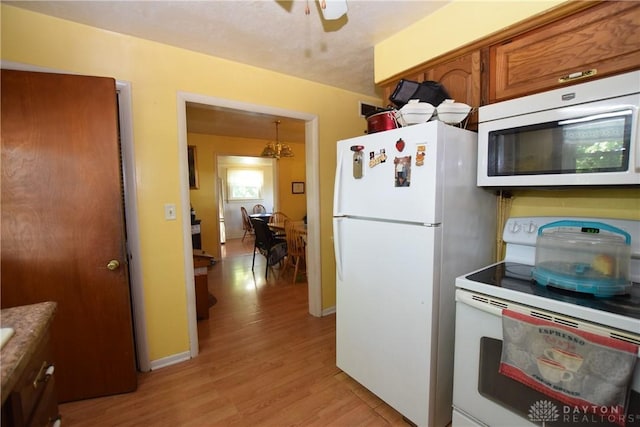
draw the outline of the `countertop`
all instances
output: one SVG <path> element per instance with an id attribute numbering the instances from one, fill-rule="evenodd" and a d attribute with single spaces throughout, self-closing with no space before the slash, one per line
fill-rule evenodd
<path id="1" fill-rule="evenodd" d="M 35 351 L 37 346 L 53 319 L 57 306 L 53 301 L 2 309 L 0 313 L 0 323 L 3 328 L 11 327 L 16 331 L 0 351 L 0 360 L 1 382 L 0 386 L 2 398 L 2 403 L 4 403 Z"/>

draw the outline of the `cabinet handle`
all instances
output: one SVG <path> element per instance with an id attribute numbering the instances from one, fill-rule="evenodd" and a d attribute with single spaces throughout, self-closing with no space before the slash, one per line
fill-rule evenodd
<path id="1" fill-rule="evenodd" d="M 565 83 L 571 81 L 580 79 L 592 76 L 597 74 L 597 69 L 593 69 L 589 70 L 573 73 L 563 76 L 561 76 L 558 80 L 559 83 Z"/>
<path id="2" fill-rule="evenodd" d="M 55 369 L 53 365 L 49 365 L 48 361 L 44 361 L 36 377 L 33 382 L 34 389 L 37 388 L 40 383 L 45 382 L 53 375 Z"/>

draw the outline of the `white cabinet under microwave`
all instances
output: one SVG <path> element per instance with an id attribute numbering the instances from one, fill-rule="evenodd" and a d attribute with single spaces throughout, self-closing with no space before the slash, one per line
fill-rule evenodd
<path id="1" fill-rule="evenodd" d="M 640 134 L 639 130 L 640 110 L 640 70 L 624 74 L 480 107 L 479 112 L 477 185 L 489 187 L 542 187 L 614 185 L 640 185 Z"/>

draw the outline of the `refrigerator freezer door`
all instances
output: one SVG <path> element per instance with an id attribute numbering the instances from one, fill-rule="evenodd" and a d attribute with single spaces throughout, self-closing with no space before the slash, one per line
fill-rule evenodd
<path id="1" fill-rule="evenodd" d="M 437 211 L 441 185 L 437 182 L 444 166 L 437 158 L 442 155 L 442 143 L 438 139 L 438 134 L 444 134 L 446 128 L 439 122 L 428 123 L 382 132 L 338 142 L 337 165 L 334 195 L 334 216 L 345 215 L 431 224 L 440 222 L 441 218 Z M 361 148 L 364 160 L 360 166 L 354 160 L 354 151 Z M 362 167 L 361 178 L 354 178 L 354 169 Z"/>
<path id="2" fill-rule="evenodd" d="M 439 274 L 434 266 L 439 265 L 440 255 L 433 250 L 440 247 L 441 228 L 347 218 L 334 218 L 334 237 L 338 268 L 336 313 L 337 319 L 337 366 L 410 420 L 420 426 L 428 425 L 433 416 L 433 401 L 435 397 L 435 350 L 437 319 L 438 286 L 434 286 Z"/>

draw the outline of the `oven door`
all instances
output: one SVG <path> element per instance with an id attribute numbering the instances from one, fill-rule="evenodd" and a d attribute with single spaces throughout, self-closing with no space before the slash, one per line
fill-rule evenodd
<path id="1" fill-rule="evenodd" d="M 516 309 L 523 306 L 458 289 L 456 293 L 456 314 L 453 403 L 453 417 L 452 427 L 471 426 L 519 427 L 539 425 L 530 421 L 529 415 L 533 405 L 540 401 L 554 402 L 559 414 L 558 420 L 545 422 L 546 426 L 569 426 L 574 427 L 584 421 L 583 414 L 573 414 L 566 405 L 503 375 L 498 372 L 502 347 L 502 312 L 503 308 Z M 632 385 L 632 389 L 627 416 L 627 427 L 640 425 L 640 365 L 636 364 Z M 616 424 L 601 421 L 594 416 L 589 418 L 589 425 L 606 426 L 615 426 Z"/>

